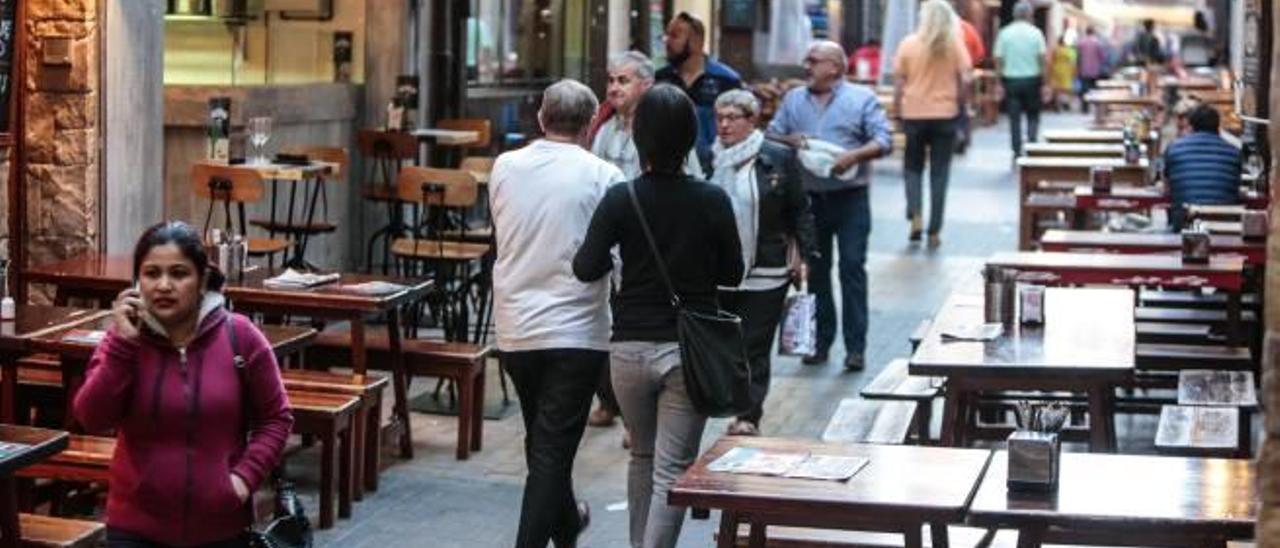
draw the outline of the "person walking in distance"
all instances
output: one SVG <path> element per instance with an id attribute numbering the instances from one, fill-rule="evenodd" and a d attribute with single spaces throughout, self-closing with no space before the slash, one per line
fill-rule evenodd
<path id="1" fill-rule="evenodd" d="M 706 27 L 702 20 L 687 12 L 680 12 L 670 22 L 663 37 L 667 58 L 669 64 L 658 71 L 655 76 L 657 82 L 673 84 L 683 90 L 693 102 L 698 116 L 699 128 L 695 150 L 704 172 L 710 168 L 711 148 L 716 138 L 715 110 L 714 105 L 717 97 L 726 91 L 743 88 L 742 80 L 736 71 L 726 65 L 708 57 L 705 51 Z"/>
<path id="2" fill-rule="evenodd" d="M 772 345 L 790 280 L 800 284 L 807 278 L 807 261 L 815 259 L 813 216 L 797 169 L 795 155 L 787 146 L 766 140 L 756 126 L 761 106 L 754 95 L 744 90 L 732 90 L 721 95 L 716 101 L 717 141 L 712 148 L 714 169 L 710 181 L 726 191 L 733 205 L 747 276 L 738 286 L 720 288 L 719 301 L 723 308 L 741 318 L 750 362 L 752 409 L 729 424 L 728 433 L 734 435 L 758 435 L 770 378 Z M 799 264 L 788 265 L 788 242 L 798 247 Z"/>
<path id="3" fill-rule="evenodd" d="M 1106 47 L 1091 25 L 1086 30 L 1085 35 L 1079 39 L 1076 46 L 1077 58 L 1077 71 L 1080 82 L 1080 89 L 1079 96 L 1082 112 L 1087 113 L 1089 106 L 1084 96 L 1096 88 L 1097 81 L 1104 77 L 1107 64 Z"/>
<path id="4" fill-rule="evenodd" d="M 593 91 L 575 80 L 562 80 L 545 89 L 538 118 L 545 137 L 523 148 L 499 155 L 492 170 L 490 200 L 495 230 L 496 256 L 493 274 L 497 347 L 518 394 L 526 431 L 525 454 L 528 468 L 516 546 L 520 548 L 545 548 L 550 540 L 557 548 L 572 547 L 590 519 L 587 504 L 575 501 L 571 473 L 596 386 L 608 361 L 609 314 L 607 280 L 585 283 L 574 277 L 570 259 L 586 231 L 590 218 L 608 187 L 624 180 L 620 170 L 583 149 L 586 132 L 598 107 Z"/>
<path id="5" fill-rule="evenodd" d="M 660 264 L 664 265 L 683 307 L 705 313 L 715 312 L 717 287 L 739 285 L 745 268 L 731 200 L 722 189 L 682 173 L 682 165 L 695 141 L 697 124 L 693 104 L 679 88 L 661 83 L 646 91 L 637 106 L 633 133 L 644 171 L 638 179 L 611 187 L 595 211 L 582 244 L 573 259 L 574 274 L 585 283 L 604 279 L 615 266 L 611 251 L 616 245 L 621 258 L 622 284 L 613 301 L 613 331 L 610 355 L 613 385 L 632 436 L 627 484 L 630 547 L 635 548 L 670 548 L 676 545 L 687 509 L 669 505 L 667 496 L 674 482 L 696 459 L 707 416 L 696 411 L 685 387 L 676 328 L 677 310 Z M 650 246 L 640 215 L 650 228 L 656 245 Z"/>
<path id="6" fill-rule="evenodd" d="M 908 218 L 911 224 L 908 241 L 917 242 L 921 239 L 922 223 L 922 181 L 928 149 L 930 184 L 930 212 L 928 228 L 929 247 L 939 246 L 951 162 L 956 142 L 956 125 L 967 101 L 970 64 L 969 55 L 958 34 L 957 18 L 950 4 L 943 0 L 928 0 L 921 5 L 919 26 L 916 32 L 906 37 L 898 47 L 894 63 L 896 110 L 902 120 L 907 139 L 904 161 L 904 173 Z"/>
<path id="7" fill-rule="evenodd" d="M 1031 23 L 1033 8 L 1029 2 L 1021 0 L 1013 8 L 1014 21 L 999 31 L 993 51 L 997 72 L 1002 80 L 1006 99 L 1006 106 L 1010 122 L 1009 130 L 1014 158 L 1021 156 L 1023 139 L 1022 128 L 1022 119 L 1024 112 L 1027 120 L 1026 141 L 1033 141 L 1037 139 L 1042 97 L 1043 77 L 1046 64 L 1047 49 L 1043 33 Z"/>
<path id="8" fill-rule="evenodd" d="M 643 171 L 639 155 L 633 137 L 632 131 L 636 108 L 641 97 L 655 82 L 653 62 L 641 52 L 628 51 L 612 56 L 608 64 L 608 79 L 606 92 L 609 109 L 593 125 L 591 140 L 591 149 L 596 155 L 618 167 L 629 180 L 639 176 Z M 704 173 L 694 151 L 690 150 L 682 166 L 682 172 L 697 178 L 703 178 Z"/>
<path id="9" fill-rule="evenodd" d="M 871 222 L 869 195 L 871 161 L 892 152 L 892 137 L 886 116 L 872 89 L 845 81 L 846 57 L 841 45 L 828 41 L 820 41 L 810 46 L 803 62 L 809 82 L 788 92 L 767 129 L 768 134 L 791 145 L 812 160 L 801 172 L 803 184 L 810 197 L 815 222 L 817 255 L 810 265 L 810 288 L 817 298 L 818 345 L 815 354 L 804 359 L 804 363 L 812 365 L 826 362 L 835 337 L 837 322 L 831 279 L 832 260 L 838 255 L 842 298 L 842 333 L 846 351 L 845 368 L 860 371 L 864 365 L 868 312 L 865 261 Z M 830 151 L 830 161 L 822 161 L 823 151 Z M 838 253 L 833 253 L 832 240 L 838 244 Z"/>

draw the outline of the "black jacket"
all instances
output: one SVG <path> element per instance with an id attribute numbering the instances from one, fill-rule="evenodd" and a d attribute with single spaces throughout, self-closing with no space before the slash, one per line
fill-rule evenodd
<path id="1" fill-rule="evenodd" d="M 629 196 L 628 185 L 633 184 L 677 292 L 688 308 L 707 311 L 717 309 L 717 286 L 737 286 L 743 275 L 741 248 L 731 205 L 725 192 L 717 186 L 683 175 L 643 174 L 633 182 L 615 185 L 608 190 L 594 213 L 584 240 L 573 258 L 573 270 L 576 277 L 586 283 L 606 276 L 613 266 L 610 250 L 618 244 L 622 262 L 622 285 L 613 300 L 613 341 L 676 342 L 676 312 L 643 233 Z"/>
<path id="2" fill-rule="evenodd" d="M 753 267 L 786 267 L 788 239 L 793 237 L 799 246 L 802 258 L 808 261 L 818 257 L 816 244 L 814 220 L 808 195 L 804 190 L 795 153 L 791 148 L 765 139 L 755 164 L 759 201 L 756 255 Z"/>

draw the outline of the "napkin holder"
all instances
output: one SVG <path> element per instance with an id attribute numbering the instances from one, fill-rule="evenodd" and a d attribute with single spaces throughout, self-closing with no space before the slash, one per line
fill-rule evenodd
<path id="1" fill-rule="evenodd" d="M 1107 166 L 1093 166 L 1090 171 L 1090 178 L 1092 185 L 1093 195 L 1098 196 L 1107 195 L 1111 193 L 1112 183 L 1112 168 Z"/>
<path id="2" fill-rule="evenodd" d="M 1258 210 L 1247 210 L 1242 214 L 1241 221 L 1241 233 L 1243 239 L 1253 241 L 1265 240 L 1268 235 L 1268 216 L 1266 211 Z"/>
<path id="3" fill-rule="evenodd" d="M 1008 439 L 1007 487 L 1010 491 L 1033 492 L 1051 492 L 1057 489 L 1059 474 L 1061 447 L 1058 434 L 1025 430 L 1015 430 Z"/>
<path id="4" fill-rule="evenodd" d="M 1185 230 L 1181 232 L 1182 246 L 1182 260 L 1184 263 L 1199 264 L 1208 264 L 1211 252 L 1210 245 L 1210 237 L 1208 233 L 1200 230 Z"/>

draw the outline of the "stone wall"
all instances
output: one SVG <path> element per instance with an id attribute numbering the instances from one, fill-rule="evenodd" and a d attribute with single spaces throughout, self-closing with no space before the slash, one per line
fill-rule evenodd
<path id="1" fill-rule="evenodd" d="M 29 264 L 37 264 L 97 249 L 99 245 L 99 206 L 100 172 L 98 91 L 100 87 L 99 66 L 99 21 L 97 0 L 42 0 L 29 3 L 27 23 L 28 43 L 27 63 L 26 158 L 27 255 Z M 70 64 L 46 65 L 41 62 L 44 47 L 62 40 L 69 40 Z"/>

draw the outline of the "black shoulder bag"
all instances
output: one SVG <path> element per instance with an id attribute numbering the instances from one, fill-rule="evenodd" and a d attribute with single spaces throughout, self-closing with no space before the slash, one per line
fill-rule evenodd
<path id="1" fill-rule="evenodd" d="M 310 548 L 313 543 L 312 527 L 294 487 L 292 483 L 286 480 L 276 471 L 272 475 L 276 490 L 276 501 L 273 520 L 260 532 L 251 528 L 245 533 L 248 548 Z M 246 361 L 240 350 L 234 326 L 234 316 L 227 312 L 228 316 L 225 321 L 229 339 L 234 355 L 233 362 L 241 385 L 242 393 L 244 422 L 249 425 L 252 411 L 248 378 L 245 369 Z M 252 504 L 252 493 L 248 503 Z"/>
<path id="2" fill-rule="evenodd" d="M 686 307 L 676 291 L 636 194 L 634 183 L 629 181 L 627 189 L 644 234 L 677 313 L 677 335 L 680 351 L 682 370 L 686 391 L 694 407 L 699 413 L 713 417 L 737 416 L 749 410 L 752 404 L 749 392 L 749 366 L 741 320 L 738 316 L 718 309 L 713 313 L 699 312 Z"/>

